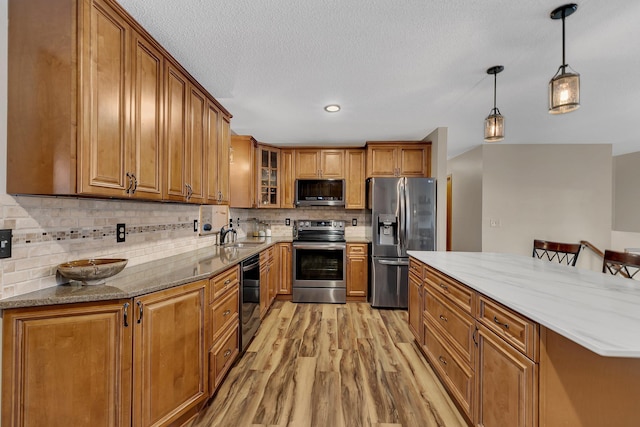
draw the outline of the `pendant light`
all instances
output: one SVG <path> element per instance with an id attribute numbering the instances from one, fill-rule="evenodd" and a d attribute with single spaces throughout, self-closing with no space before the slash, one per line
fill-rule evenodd
<path id="1" fill-rule="evenodd" d="M 497 74 L 503 71 L 505 67 L 498 65 L 487 69 L 487 73 L 494 75 L 494 105 L 489 115 L 485 120 L 484 140 L 487 142 L 497 142 L 504 139 L 504 116 L 502 116 L 499 110 L 496 106 L 496 96 Z"/>
<path id="2" fill-rule="evenodd" d="M 562 64 L 559 68 L 556 74 L 549 83 L 549 114 L 564 114 L 578 109 L 580 105 L 580 75 L 570 68 L 565 60 L 565 18 L 574 13 L 577 9 L 577 4 L 572 3 L 561 6 L 553 10 L 550 15 L 551 19 L 562 19 Z M 566 71 L 568 67 L 572 72 Z"/>

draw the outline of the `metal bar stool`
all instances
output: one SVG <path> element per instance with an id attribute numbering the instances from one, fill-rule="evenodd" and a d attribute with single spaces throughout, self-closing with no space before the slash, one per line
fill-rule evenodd
<path id="1" fill-rule="evenodd" d="M 576 244 L 564 243 L 540 240 L 534 240 L 533 247 L 533 257 L 540 259 L 546 259 L 550 261 L 556 261 L 561 264 L 565 264 L 571 266 L 575 266 L 582 244 Z"/>
<path id="2" fill-rule="evenodd" d="M 640 269 L 640 255 L 627 252 L 620 252 L 609 250 L 605 250 L 603 262 L 602 272 L 614 275 L 620 274 L 621 276 L 633 279 Z"/>

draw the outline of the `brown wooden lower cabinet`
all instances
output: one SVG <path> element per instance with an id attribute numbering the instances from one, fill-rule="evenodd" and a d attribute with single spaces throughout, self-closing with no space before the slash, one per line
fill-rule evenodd
<path id="1" fill-rule="evenodd" d="M 538 343 L 538 325 L 478 293 L 465 285 L 414 259 L 410 259 L 408 319 L 410 328 L 425 355 L 453 399 L 470 424 L 480 427 L 538 427 Z M 417 277 L 420 270 L 424 273 L 422 277 Z M 508 323 L 509 327 L 505 328 L 500 326 Z M 423 325 L 417 324 L 419 318 Z"/>
<path id="2" fill-rule="evenodd" d="M 538 365 L 490 330 L 480 324 L 477 333 L 478 348 L 476 371 L 476 411 L 475 424 L 479 426 L 496 427 L 502 426 L 525 427 L 537 426 Z"/>
<path id="3" fill-rule="evenodd" d="M 292 243 L 283 242 L 277 244 L 276 247 L 278 252 L 279 262 L 279 272 L 280 272 L 277 290 L 278 295 L 292 295 Z"/>
<path id="4" fill-rule="evenodd" d="M 206 320 L 209 316 L 206 296 L 208 281 L 204 280 L 130 299 L 4 310 L 3 318 L 2 426 L 156 426 L 180 423 L 193 415 L 208 396 L 207 389 Z"/>
<path id="5" fill-rule="evenodd" d="M 193 410 L 208 397 L 206 379 L 205 342 L 206 288 L 209 281 L 203 280 L 197 282 L 157 292 L 134 299 L 134 339 L 133 426 L 156 426 L 167 425 L 176 421 L 182 416 Z"/>
<path id="6" fill-rule="evenodd" d="M 5 310 L 3 314 L 2 425 L 34 427 L 50 426 L 131 426 L 132 343 L 133 319 L 126 326 L 123 320 L 126 311 L 131 316 L 133 312 L 130 299 L 101 302 Z"/>
<path id="7" fill-rule="evenodd" d="M 346 294 L 348 299 L 352 301 L 365 301 L 367 297 L 368 277 L 368 249 L 367 244 L 357 243 L 347 243 L 347 275 Z"/>

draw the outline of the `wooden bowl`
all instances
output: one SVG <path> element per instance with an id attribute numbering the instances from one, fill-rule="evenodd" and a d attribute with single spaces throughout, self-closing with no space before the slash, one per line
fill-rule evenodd
<path id="1" fill-rule="evenodd" d="M 61 264 L 57 266 L 58 272 L 64 277 L 68 279 L 81 282 L 86 285 L 97 285 L 105 283 L 105 279 L 115 275 L 124 269 L 128 261 L 127 259 L 86 259 L 73 261 Z"/>

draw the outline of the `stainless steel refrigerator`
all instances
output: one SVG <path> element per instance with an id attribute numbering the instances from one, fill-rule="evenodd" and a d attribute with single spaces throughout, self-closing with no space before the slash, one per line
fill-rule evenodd
<path id="1" fill-rule="evenodd" d="M 373 307 L 406 308 L 408 304 L 408 259 L 407 250 L 430 251 L 436 249 L 436 181 L 432 178 L 403 178 L 368 178 L 367 183 L 367 210 L 365 221 L 367 236 L 371 241 L 370 262 L 370 278 L 369 301 Z"/>

